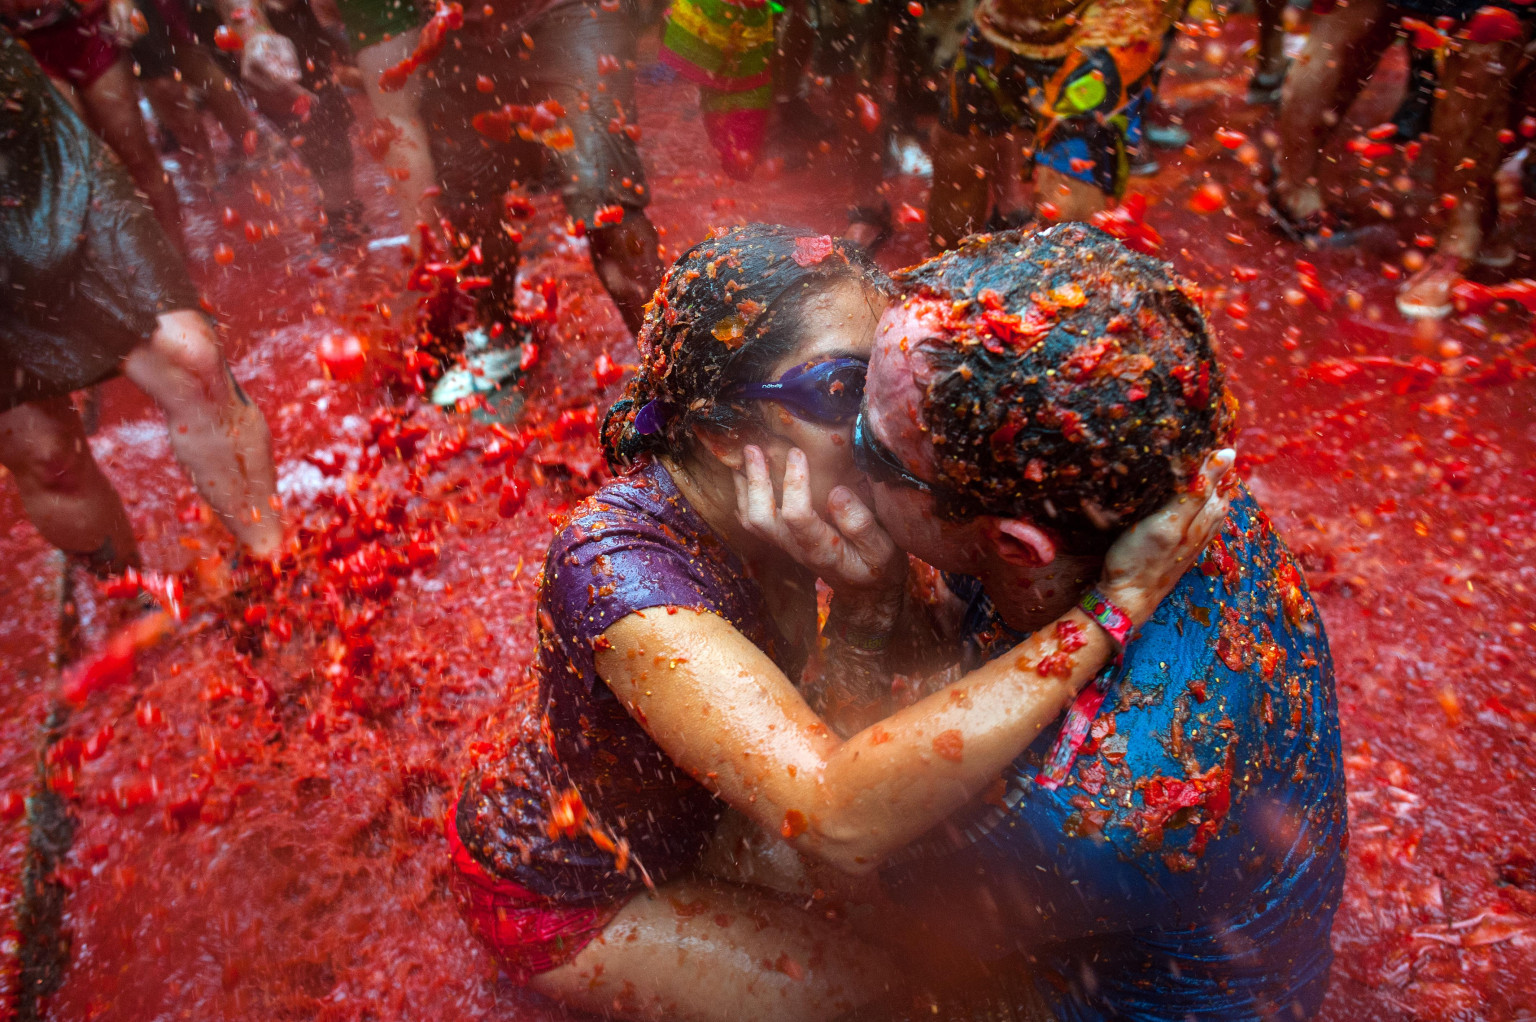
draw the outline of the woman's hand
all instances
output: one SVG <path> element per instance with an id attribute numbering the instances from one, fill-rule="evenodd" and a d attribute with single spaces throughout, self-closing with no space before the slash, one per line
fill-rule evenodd
<path id="1" fill-rule="evenodd" d="M 894 611 L 899 605 L 906 578 L 907 560 L 878 523 L 872 511 L 846 486 L 835 487 L 828 496 L 829 524 L 812 506 L 807 457 L 796 447 L 787 453 L 781 506 L 777 506 L 766 457 L 757 446 L 746 446 L 744 468 L 733 473 L 739 521 L 748 532 L 777 546 L 803 566 L 817 573 L 839 596 L 854 596 L 856 600 L 891 601 Z"/>
<path id="2" fill-rule="evenodd" d="M 1100 592 L 1126 611 L 1137 625 L 1143 624 L 1222 527 L 1230 505 L 1232 488 L 1228 483 L 1236 452 L 1229 448 L 1209 454 L 1201 470 L 1205 486 L 1194 493 L 1181 493 L 1157 511 L 1138 522 L 1114 543 L 1105 558 Z"/>

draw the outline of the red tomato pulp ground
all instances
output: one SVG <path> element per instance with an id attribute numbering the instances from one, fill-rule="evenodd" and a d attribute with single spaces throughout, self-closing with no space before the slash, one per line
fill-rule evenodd
<path id="1" fill-rule="evenodd" d="M 109 384 L 95 451 L 128 503 L 151 567 L 188 573 L 192 616 L 167 642 L 142 657 L 132 681 L 95 694 L 73 715 L 56 765 L 74 777 L 79 830 L 64 871 L 72 961 L 45 1014 L 54 1019 L 466 1019 L 562 1017 L 501 981 L 447 897 L 441 812 L 485 715 L 525 705 L 534 578 L 557 513 L 586 491 L 599 460 L 588 422 L 618 391 L 601 353 L 627 364 L 635 351 L 556 203 L 542 200 L 528 227 L 525 279 L 557 281 L 560 315 L 529 381 L 526 428 L 556 427 L 521 458 L 498 463 L 497 434 L 468 420 L 397 407 L 367 381 L 345 385 L 324 379 L 315 352 L 328 331 L 353 328 L 370 344 L 375 365 L 411 303 L 397 259 L 315 251 L 299 223 L 313 208 L 302 175 L 286 170 L 231 178 L 215 205 L 193 203 L 193 241 L 234 248 L 232 264 L 199 266 L 201 284 L 223 320 L 234 372 L 267 414 L 275 435 L 288 513 L 305 540 L 295 581 L 232 626 L 198 596 L 195 563 L 227 546 L 171 460 L 160 421 L 126 383 Z M 1414 240 L 1386 231 L 1360 248 L 1312 254 L 1276 239 L 1256 211 L 1260 191 L 1232 132 L 1260 141 L 1272 115 L 1240 103 L 1247 70 L 1236 52 L 1252 25 L 1232 24 L 1221 39 L 1183 40 L 1163 92 L 1193 134 L 1191 146 L 1134 186 L 1147 195 L 1164 254 L 1203 286 L 1242 405 L 1241 467 L 1308 571 L 1336 652 L 1352 815 L 1349 882 L 1334 933 L 1337 957 L 1326 1020 L 1536 1018 L 1536 868 L 1532 864 L 1535 587 L 1531 326 L 1523 312 L 1496 311 L 1418 331 L 1395 314 L 1390 272 Z M 657 221 L 673 254 L 717 224 L 764 218 L 836 233 L 854 196 L 830 155 L 815 153 L 810 166 L 737 184 L 718 174 L 689 89 L 652 80 L 642 86 L 640 120 Z M 26 522 L 10 487 L 0 487 L 3 717 L 0 726 L 0 898 L 15 900 L 23 833 L 18 797 L 31 789 L 37 737 L 52 691 L 58 562 Z M 1403 76 L 1395 59 L 1330 151 L 1355 202 L 1427 203 L 1424 187 L 1394 189 L 1407 164 L 1400 152 L 1364 168 L 1344 144 L 1389 114 Z M 923 226 L 906 224 L 881 259 L 894 268 L 924 255 Z M 79 599 L 87 646 L 100 647 L 107 601 L 87 591 Z M 376 223 L 392 217 L 380 177 L 367 190 Z M 924 205 L 922 182 L 901 179 L 892 200 Z M 508 476 L 529 484 L 525 503 L 501 499 Z"/>

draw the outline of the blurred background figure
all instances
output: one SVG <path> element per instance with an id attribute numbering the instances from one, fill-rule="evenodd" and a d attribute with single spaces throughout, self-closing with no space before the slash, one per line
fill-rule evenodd
<path id="1" fill-rule="evenodd" d="M 150 105 L 165 141 L 162 150 L 177 151 L 191 158 L 193 176 L 211 187 L 216 181 L 213 147 L 203 120 L 203 107 L 211 112 L 237 151 L 260 136 L 257 122 L 232 80 L 194 28 L 188 0 L 135 0 L 145 30 L 131 45 L 130 52 L 143 94 Z M 211 40 L 220 21 L 211 8 L 200 8 L 204 25 L 200 35 Z"/>
<path id="2" fill-rule="evenodd" d="M 411 75 L 397 88 L 386 89 L 381 79 L 385 71 L 407 59 L 418 46 L 423 15 L 415 0 L 336 0 L 336 14 L 376 119 L 370 131 L 371 147 L 385 168 L 405 232 L 411 237 L 413 247 L 418 244 L 415 228 L 420 224 L 434 225 L 437 211 L 430 194 L 438 184 L 427 131 L 419 110 L 424 87 L 420 75 Z"/>
<path id="3" fill-rule="evenodd" d="M 1498 171 L 1519 135 L 1513 130 L 1527 108 L 1530 64 L 1529 49 L 1535 22 L 1529 7 L 1482 6 L 1448 39 L 1438 81 L 1444 86 L 1433 91 L 1427 142 L 1433 185 L 1444 220 L 1438 232 L 1435 254 L 1400 290 L 1396 303 L 1401 314 L 1413 318 L 1441 318 L 1453 312 L 1453 289 L 1475 263 L 1496 268 L 1511 266 L 1517 256 L 1511 238 L 1499 234 Z M 1410 80 L 1410 98 L 1416 85 Z"/>
<path id="4" fill-rule="evenodd" d="M 13 475 L 27 515 L 49 541 L 102 574 L 120 572 L 139 560 L 133 532 L 120 498 L 96 464 L 69 394 L 121 372 L 147 393 L 165 412 L 171 448 L 202 494 L 251 557 L 271 560 L 278 552 L 283 530 L 275 508 L 275 476 L 266 421 L 228 372 L 214 328 L 199 308 L 199 298 L 171 241 L 139 198 L 124 171 L 57 93 L 11 34 L 0 28 L 0 152 L 0 405 L 0 461 Z"/>
<path id="5" fill-rule="evenodd" d="M 143 16 L 136 11 L 131 0 L 107 0 L 82 6 L 70 0 L 0 0 L 0 22 L 14 31 L 61 93 L 76 105 L 90 126 L 123 162 L 138 189 L 146 195 L 164 231 L 178 251 L 184 249 L 179 199 L 154 147 L 138 105 L 138 94 L 126 48 L 144 27 Z"/>
<path id="6" fill-rule="evenodd" d="M 1497 204 L 1489 199 L 1498 165 L 1500 130 L 1505 130 L 1524 43 L 1529 38 L 1530 10 L 1522 5 L 1484 5 L 1473 0 L 1420 0 L 1393 5 L 1383 0 L 1356 0 L 1327 10 L 1315 6 L 1306 45 L 1286 81 L 1277 128 L 1279 139 L 1268 203 L 1273 222 L 1288 237 L 1311 244 L 1347 242 L 1354 219 L 1350 211 L 1331 207 L 1317 179 L 1325 144 L 1379 66 L 1382 55 L 1397 38 L 1400 27 L 1411 33 L 1409 92 L 1394 121 L 1399 139 L 1421 135 L 1427 122 L 1437 188 L 1454 206 L 1450 231 L 1441 244 L 1453 254 L 1441 266 L 1466 263 L 1475 258 L 1485 232 L 1484 219 Z M 1411 315 L 1444 315 L 1450 304 L 1412 287 L 1412 295 L 1399 304 Z M 1428 77 L 1434 66 L 1433 52 L 1446 50 L 1440 82 L 1455 84 L 1439 90 Z"/>
<path id="7" fill-rule="evenodd" d="M 1183 5 L 1156 0 L 1064 0 L 1041 4 L 1004 0 L 982 0 L 951 72 L 948 96 L 934 144 L 934 182 L 927 216 L 934 245 L 948 248 L 985 223 L 994 183 L 1009 162 L 999 141 L 1013 134 L 1032 153 L 1035 202 L 1052 204 L 1059 219 L 1085 220 L 1122 193 L 1143 138 L 1143 121 L 1173 26 Z M 1018 221 L 1015 210 L 998 209 L 1003 218 Z"/>
<path id="8" fill-rule="evenodd" d="M 513 327 L 519 234 L 502 226 L 509 211 L 503 200 L 512 184 L 540 184 L 561 195 L 568 215 L 589 243 L 595 271 L 631 330 L 636 331 L 661 274 L 656 230 L 644 212 L 651 199 L 638 149 L 634 84 L 637 28 L 634 0 L 503 0 L 501 4 L 470 5 L 452 43 L 426 70 L 422 108 L 442 186 L 441 211 L 468 245 L 480 246 L 491 285 L 476 292 L 481 328 L 493 335 Z"/>
<path id="9" fill-rule="evenodd" d="M 704 128 L 727 174 L 742 180 L 749 178 L 762 156 L 772 99 L 772 61 L 775 45 L 773 9 L 768 0 L 743 0 L 739 4 L 722 0 L 674 0 L 666 16 L 660 59 L 698 87 Z"/>

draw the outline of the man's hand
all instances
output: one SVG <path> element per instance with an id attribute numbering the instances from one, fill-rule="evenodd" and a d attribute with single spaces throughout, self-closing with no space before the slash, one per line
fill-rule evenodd
<path id="1" fill-rule="evenodd" d="M 1106 555 L 1099 591 L 1126 611 L 1137 625 L 1143 624 L 1221 528 L 1229 509 L 1233 488 L 1229 479 L 1236 452 L 1229 448 L 1208 454 L 1200 472 L 1204 483 L 1192 493 L 1180 493 L 1161 508 L 1140 521 L 1118 539 Z"/>

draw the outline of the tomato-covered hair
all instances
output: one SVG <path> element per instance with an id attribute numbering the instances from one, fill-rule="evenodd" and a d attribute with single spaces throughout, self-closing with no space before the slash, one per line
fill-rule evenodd
<path id="1" fill-rule="evenodd" d="M 753 224 L 720 231 L 687 251 L 668 269 L 647 310 L 639 337 L 640 364 L 621 397 L 607 412 L 601 432 L 605 455 L 614 471 L 626 469 L 643 456 L 661 453 L 682 456 L 692 447 L 694 426 L 706 423 L 722 429 L 734 428 L 746 413 L 745 405 L 717 399 L 732 384 L 763 382 L 771 368 L 802 342 L 803 313 L 808 301 L 849 280 L 880 292 L 890 292 L 890 281 L 861 248 L 849 242 L 777 225 Z"/>
<path id="2" fill-rule="evenodd" d="M 1168 501 L 1214 447 L 1227 443 L 1233 431 L 1236 403 L 1228 391 L 1196 288 L 1161 261 L 1132 251 L 1104 232 L 1080 223 L 1027 234 L 1018 231 L 972 237 L 957 249 L 896 275 L 897 286 L 907 301 L 930 301 L 941 330 L 919 348 L 931 369 L 922 406 L 938 469 L 937 509 L 952 521 L 987 515 L 1023 518 L 1055 531 L 1068 551 L 1101 551 L 1123 529 Z"/>

